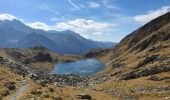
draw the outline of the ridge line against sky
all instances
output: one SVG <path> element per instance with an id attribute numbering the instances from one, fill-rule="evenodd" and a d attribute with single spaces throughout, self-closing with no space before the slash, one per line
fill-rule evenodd
<path id="1" fill-rule="evenodd" d="M 170 11 L 170 1 L 166 0 L 155 0 L 158 2 L 154 2 L 154 0 L 147 1 L 145 0 L 141 1 L 131 0 L 133 3 L 128 2 L 128 0 L 85 0 L 87 1 L 81 0 L 47 0 L 49 1 L 43 0 L 28 0 L 30 1 L 22 0 L 13 0 L 15 1 L 7 0 L 1 0 L 0 7 L 0 20 L 9 19 L 9 20 L 16 19 L 20 20 L 27 25 L 33 28 L 38 29 L 42 29 L 46 31 L 51 30 L 63 31 L 64 30 L 71 30 L 76 32 L 83 36 L 83 37 L 99 41 L 109 41 L 118 42 L 124 37 L 131 32 L 145 24 L 153 19 Z"/>

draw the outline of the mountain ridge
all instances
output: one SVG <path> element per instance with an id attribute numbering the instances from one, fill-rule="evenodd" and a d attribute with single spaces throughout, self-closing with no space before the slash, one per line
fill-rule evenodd
<path id="1" fill-rule="evenodd" d="M 20 21 L 15 19 L 11 21 L 7 20 L 3 21 L 0 21 L 0 35 L 1 39 L 0 44 L 2 48 L 15 48 L 26 47 L 26 48 L 36 45 L 40 45 L 45 46 L 55 52 L 61 54 L 75 54 L 82 55 L 89 51 L 89 50 L 97 48 L 110 48 L 110 47 L 115 44 L 99 42 L 92 40 L 86 39 L 77 33 L 74 32 L 69 30 L 59 32 L 59 31 L 52 30 L 54 31 L 44 31 L 39 29 L 35 29 L 31 28 Z M 38 41 L 33 41 L 36 43 L 31 43 L 31 40 L 35 40 L 33 36 L 31 36 L 29 35 L 34 33 L 35 34 L 35 38 L 36 36 L 38 40 L 39 39 L 37 35 L 39 34 L 40 37 L 44 36 L 44 40 L 40 41 L 42 38 Z M 48 43 L 46 43 L 42 41 L 46 41 Z M 50 44 L 50 43 L 54 45 L 53 46 L 51 45 Z M 24 39 L 26 40 L 28 41 L 24 41 Z M 49 44 L 48 42 L 49 40 Z M 25 43 L 22 43 L 23 42 Z M 38 44 L 39 43 L 41 44 Z"/>

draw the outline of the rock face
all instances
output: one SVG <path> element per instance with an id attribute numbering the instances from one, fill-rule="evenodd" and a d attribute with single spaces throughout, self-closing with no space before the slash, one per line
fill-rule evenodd
<path id="1" fill-rule="evenodd" d="M 53 60 L 50 54 L 48 53 L 39 52 L 38 54 L 34 56 L 34 58 L 36 61 L 45 62 L 45 61 L 49 62 L 53 62 Z"/>
<path id="2" fill-rule="evenodd" d="M 95 49 L 90 51 L 86 54 L 83 56 L 87 57 L 92 58 L 99 56 L 97 55 L 101 55 L 107 52 L 108 50 L 109 52 L 109 49 L 105 49 L 99 48 L 101 49 Z"/>
<path id="3" fill-rule="evenodd" d="M 3 53 L 7 56 L 6 58 L 7 60 L 11 59 L 13 62 L 14 65 L 15 63 L 21 66 L 25 66 L 30 68 L 34 70 L 34 69 L 48 71 L 52 69 L 53 67 L 53 63 L 56 62 L 59 56 L 59 55 L 56 54 L 50 51 L 44 47 L 41 47 L 43 49 L 40 49 L 40 47 L 35 47 L 31 48 L 25 49 L 11 49 L 13 48 L 7 49 L 0 49 L 0 51 L 5 52 Z"/>
<path id="4" fill-rule="evenodd" d="M 128 80 L 129 79 L 139 78 L 139 77 L 152 75 L 164 72 L 169 72 L 170 70 L 170 63 L 169 59 L 170 51 L 170 12 L 167 13 L 157 18 L 148 23 L 135 31 L 128 35 L 123 39 L 121 41 L 115 48 L 110 49 L 106 52 L 98 55 L 97 57 L 108 65 L 108 67 L 106 67 L 106 70 L 109 70 L 107 74 L 111 74 L 115 77 L 122 79 Z M 94 55 L 96 56 L 94 52 L 87 54 L 90 55 Z"/>

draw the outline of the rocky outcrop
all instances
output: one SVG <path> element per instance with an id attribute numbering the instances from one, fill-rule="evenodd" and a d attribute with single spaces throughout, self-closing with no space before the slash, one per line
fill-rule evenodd
<path id="1" fill-rule="evenodd" d="M 109 49 L 105 49 L 99 48 L 101 49 L 95 49 L 90 51 L 84 55 L 85 57 L 92 58 L 96 57 L 105 53 L 109 51 Z"/>
<path id="2" fill-rule="evenodd" d="M 125 80 L 137 78 L 144 76 L 152 75 L 163 72 L 167 72 L 170 71 L 170 66 L 168 65 L 162 65 L 160 66 L 156 66 L 149 68 L 151 67 L 147 68 L 144 68 L 136 70 L 126 73 L 122 75 L 122 79 Z"/>
<path id="3" fill-rule="evenodd" d="M 51 62 L 52 64 L 53 60 L 50 54 L 49 53 L 39 52 L 38 51 L 38 55 L 37 53 L 33 58 L 37 61 L 44 62 L 48 61 L 46 62 Z"/>
<path id="4" fill-rule="evenodd" d="M 76 95 L 77 97 L 77 98 L 81 99 L 92 100 L 92 97 L 90 95 L 86 94 L 80 94 Z"/>

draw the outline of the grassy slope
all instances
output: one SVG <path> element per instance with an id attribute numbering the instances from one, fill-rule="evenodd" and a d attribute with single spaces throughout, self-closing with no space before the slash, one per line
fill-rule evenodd
<path id="1" fill-rule="evenodd" d="M 106 53 L 99 56 L 98 57 L 101 61 L 105 62 L 107 66 L 101 73 L 96 76 L 100 76 L 112 74 L 111 79 L 103 83 L 97 85 L 96 88 L 100 90 L 105 90 L 110 89 L 117 90 L 127 90 L 132 88 L 133 89 L 138 87 L 141 88 L 147 88 L 158 89 L 158 91 L 161 87 L 168 86 L 169 89 L 170 87 L 170 74 L 169 70 L 170 66 L 170 22 L 170 13 L 167 14 L 167 15 L 155 20 L 141 28 L 129 35 L 121 41 L 119 45 L 114 49 L 112 49 Z M 170 93 L 164 92 L 160 93 L 156 92 L 157 93 L 150 92 L 146 93 L 132 92 L 124 93 L 126 92 L 120 92 L 121 95 L 133 94 L 134 95 L 140 95 L 140 99 L 143 100 L 150 100 L 152 99 L 157 100 L 161 100 L 165 98 L 165 97 L 169 97 Z M 147 63 L 141 63 L 144 61 L 149 57 L 154 55 L 158 56 L 158 60 L 151 61 Z M 148 78 L 152 76 L 163 77 L 167 77 L 168 79 L 157 81 L 153 81 Z M 141 74 L 141 76 L 129 78 L 126 80 L 121 80 L 124 76 L 128 76 L 129 75 L 134 76 L 138 74 Z M 155 71 L 156 70 L 150 70 L 155 68 L 157 68 L 155 67 L 160 68 Z M 160 71 L 160 69 L 166 69 L 168 70 Z M 115 81 L 113 80 L 117 80 L 120 79 L 119 81 Z"/>

